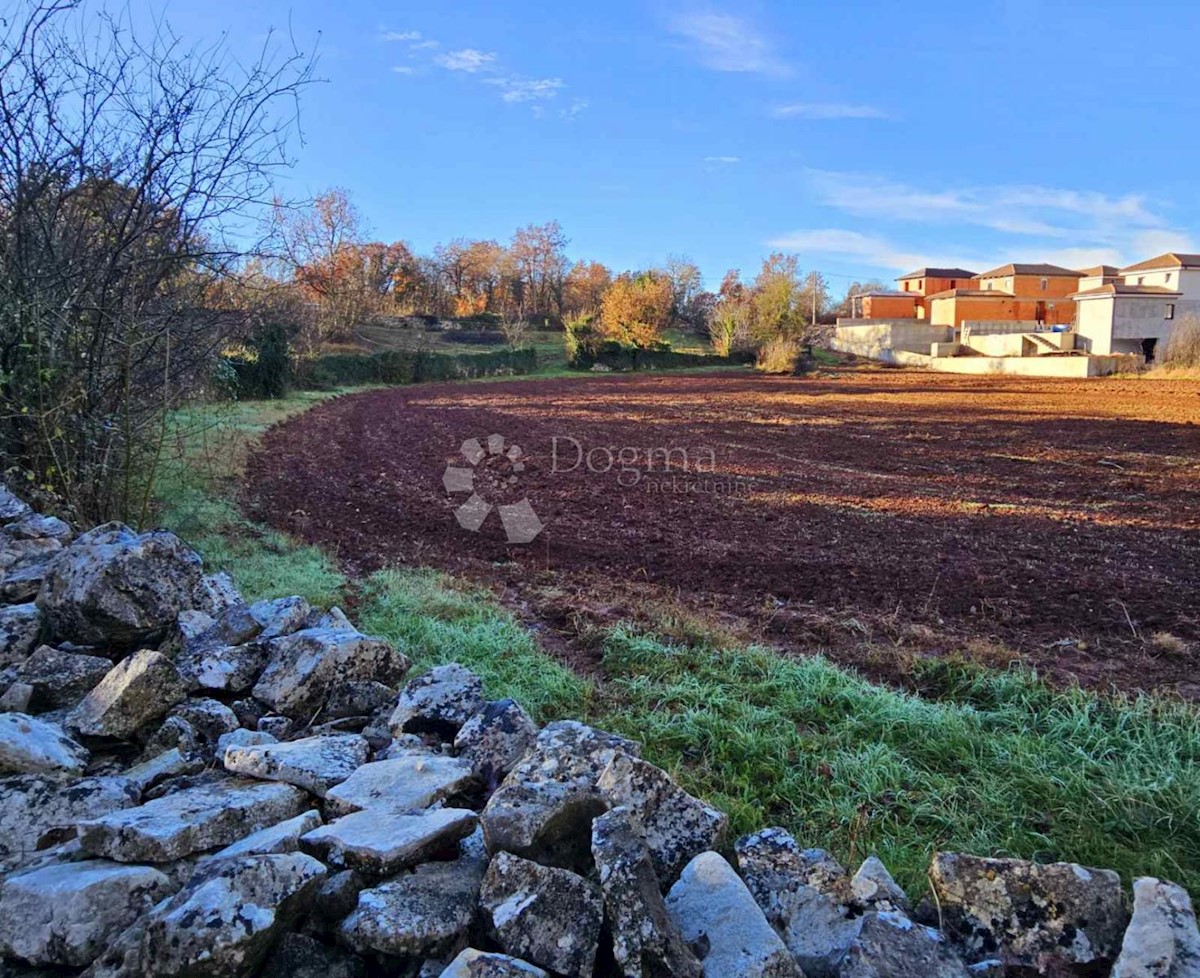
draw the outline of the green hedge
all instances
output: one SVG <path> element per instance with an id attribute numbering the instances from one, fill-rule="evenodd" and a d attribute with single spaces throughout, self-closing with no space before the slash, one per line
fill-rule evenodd
<path id="1" fill-rule="evenodd" d="M 754 358 L 752 353 L 736 354 L 726 357 L 702 354 L 684 353 L 659 349 L 644 349 L 626 346 L 610 341 L 592 349 L 582 344 L 568 365 L 575 369 L 587 370 L 598 364 L 616 371 L 629 371 L 739 365 L 752 362 Z"/>
<path id="2" fill-rule="evenodd" d="M 305 389 L 325 389 L 363 384 L 400 385 L 428 381 L 467 379 L 489 376 L 533 373 L 537 368 L 536 353 L 530 349 L 457 354 L 420 351 L 390 351 L 374 354 L 340 354 L 324 356 L 295 364 L 295 386 Z"/>

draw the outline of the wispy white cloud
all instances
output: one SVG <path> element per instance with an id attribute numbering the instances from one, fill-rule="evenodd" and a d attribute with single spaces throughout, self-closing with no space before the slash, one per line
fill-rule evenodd
<path id="1" fill-rule="evenodd" d="M 1122 265 L 1171 250 L 1193 250 L 1196 246 L 1191 234 L 1171 224 L 1166 205 L 1141 192 L 1113 194 L 1090 190 L 1010 184 L 923 187 L 868 174 L 810 170 L 803 175 L 815 202 L 870 222 L 871 234 L 849 229 L 803 231 L 782 237 L 811 248 L 824 247 L 830 254 L 857 255 L 878 265 L 895 268 L 913 263 L 917 248 L 894 246 L 890 239 L 905 236 L 903 226 L 942 228 L 960 238 L 964 227 L 992 232 L 984 264 L 997 265 L 1009 261 L 1047 261 L 1069 267 L 1085 267 L 1098 264 Z M 945 264 L 947 256 L 924 255 L 915 264 Z M 953 263 L 979 266 L 979 259 L 965 263 L 960 254 Z"/>
<path id="2" fill-rule="evenodd" d="M 503 102 L 514 104 L 528 103 L 535 117 L 542 117 L 545 113 L 540 104 L 554 98 L 568 86 L 560 77 L 530 78 L 503 69 L 498 53 L 470 47 L 447 50 L 421 58 L 417 57 L 421 52 L 438 50 L 442 47 L 437 40 L 424 38 L 419 31 L 406 32 L 384 32 L 382 36 L 387 40 L 409 42 L 409 57 L 417 59 L 418 66 L 432 64 L 448 71 L 480 76 L 477 81 L 496 90 Z M 575 98 L 570 104 L 557 113 L 560 118 L 570 121 L 579 116 L 588 106 L 587 99 Z M 418 67 L 399 65 L 392 68 L 395 73 L 409 75 L 418 73 Z"/>
<path id="3" fill-rule="evenodd" d="M 506 102 L 515 103 L 539 101 L 555 97 L 560 89 L 565 88 L 565 84 L 560 78 L 522 79 L 510 76 L 483 79 L 485 83 L 500 89 L 502 99 Z"/>
<path id="4" fill-rule="evenodd" d="M 888 119 L 887 113 L 880 109 L 871 105 L 859 104 L 812 102 L 804 102 L 781 105 L 772 110 L 771 114 L 778 118 L 792 118 L 812 120 L 876 119 Z"/>
<path id="5" fill-rule="evenodd" d="M 717 155 L 715 156 L 706 156 L 703 161 L 707 163 L 724 164 L 735 164 L 741 161 L 741 157 L 729 155 Z"/>
<path id="6" fill-rule="evenodd" d="M 454 51 L 449 51 L 434 58 L 435 63 L 448 70 L 475 73 L 491 70 L 496 62 L 497 54 L 470 48 L 465 48 Z"/>
<path id="7" fill-rule="evenodd" d="M 675 18 L 670 26 L 674 33 L 687 39 L 697 51 L 703 64 L 718 71 L 750 73 L 779 77 L 792 75 L 792 69 L 778 54 L 770 41 L 747 21 L 735 16 L 714 12 L 691 12 Z"/>
<path id="8" fill-rule="evenodd" d="M 824 228 L 799 230 L 777 236 L 767 242 L 769 247 L 816 257 L 835 257 L 859 261 L 866 265 L 904 272 L 916 267 L 931 265 L 981 269 L 989 264 L 989 259 L 952 252 L 937 254 L 899 247 L 885 237 L 846 229 Z"/>
<path id="9" fill-rule="evenodd" d="M 559 116 L 566 121 L 573 121 L 589 107 L 588 100 L 581 98 L 576 98 L 571 101 L 570 105 L 560 111 Z"/>
<path id="10" fill-rule="evenodd" d="M 1033 236 L 1072 237 L 1084 230 L 1114 227 L 1137 228 L 1162 228 L 1168 222 L 1150 208 L 1146 195 L 1138 194 L 1112 196 L 1097 192 L 1028 185 L 1002 185 L 925 189 L 873 175 L 808 169 L 805 176 L 818 201 L 853 215 L 888 220 L 928 223 L 963 222 L 1007 233 Z"/>

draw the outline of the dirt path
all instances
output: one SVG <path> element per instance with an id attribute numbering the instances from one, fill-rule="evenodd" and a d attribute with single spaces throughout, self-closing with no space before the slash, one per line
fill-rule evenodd
<path id="1" fill-rule="evenodd" d="M 790 648 L 829 647 L 839 657 L 888 674 L 888 655 L 965 654 L 1002 661 L 1014 652 L 1058 677 L 1126 688 L 1173 688 L 1192 699 L 1200 695 L 1194 656 L 1200 653 L 1200 382 L 1142 380 L 1036 381 L 875 370 L 806 378 L 766 378 L 746 375 L 636 376 L 399 388 L 337 399 L 271 431 L 248 467 L 248 499 L 257 516 L 334 551 L 358 571 L 397 561 L 451 568 L 498 584 L 545 619 L 634 615 L 647 599 L 664 598 Z M 528 500 L 546 527 L 531 545 L 509 545 L 495 511 L 476 533 L 461 528 L 453 513 L 469 494 L 445 491 L 446 466 L 469 468 L 458 446 L 495 433 L 524 450 L 519 473 L 501 456 L 475 466 L 476 488 L 492 503 Z"/>

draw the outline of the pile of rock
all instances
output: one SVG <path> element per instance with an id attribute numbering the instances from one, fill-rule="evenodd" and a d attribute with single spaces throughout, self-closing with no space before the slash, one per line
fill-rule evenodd
<path id="1" fill-rule="evenodd" d="M 1106 871 L 939 853 L 930 872 L 935 902 L 915 908 L 875 857 L 851 874 L 822 850 L 804 849 L 782 829 L 768 829 L 726 845 L 727 818 L 641 758 L 638 744 L 574 721 L 538 725 L 512 700 L 487 701 L 480 678 L 459 664 L 442 665 L 405 684 L 410 660 L 388 642 L 359 633 L 337 609 L 322 613 L 297 597 L 247 604 L 225 576 L 205 576 L 199 558 L 170 533 L 138 533 L 112 523 L 81 534 L 0 492 L 0 650 L 0 975 L 196 976 L 557 976 L 865 978 L 956 978 L 1001 971 L 1113 973 L 1122 978 L 1166 978 L 1200 973 L 1200 938 L 1187 894 L 1166 882 L 1138 880 L 1131 919 L 1119 878 Z"/>

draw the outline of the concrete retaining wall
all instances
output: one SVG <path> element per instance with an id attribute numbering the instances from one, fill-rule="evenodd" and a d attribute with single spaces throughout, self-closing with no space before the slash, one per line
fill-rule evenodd
<path id="1" fill-rule="evenodd" d="M 1141 356 L 1121 355 L 1105 356 L 983 357 L 964 357 L 929 359 L 926 365 L 936 371 L 962 374 L 1081 378 L 1103 376 L 1119 372 L 1136 370 L 1142 363 Z"/>
<path id="2" fill-rule="evenodd" d="M 928 355 L 933 343 L 954 342 L 953 329 L 913 320 L 892 320 L 870 321 L 857 320 L 851 324 L 839 324 L 834 330 L 830 345 L 836 351 L 892 362 L 886 359 L 883 353 L 901 351 Z"/>

